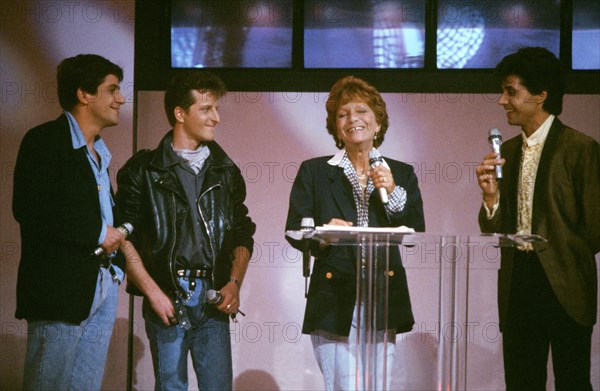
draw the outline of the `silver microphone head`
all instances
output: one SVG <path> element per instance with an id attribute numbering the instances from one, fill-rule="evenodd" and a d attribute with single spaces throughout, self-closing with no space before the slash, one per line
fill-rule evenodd
<path id="1" fill-rule="evenodd" d="M 492 151 L 497 154 L 496 159 L 499 160 L 501 159 L 500 152 L 501 152 L 502 138 L 500 131 L 496 128 L 492 128 L 489 132 L 488 140 Z M 497 164 L 495 170 L 496 172 L 496 176 L 498 180 L 502 179 L 503 175 L 502 170 L 502 166 Z"/>
<path id="2" fill-rule="evenodd" d="M 304 217 L 306 218 L 302 218 L 301 223 L 300 230 L 304 231 L 308 230 L 309 231 L 314 229 L 315 227 L 314 219 L 310 217 Z"/>
<path id="3" fill-rule="evenodd" d="M 213 304 L 217 305 L 221 303 L 223 301 L 223 297 L 221 293 L 218 291 L 213 289 L 209 289 L 207 292 L 207 301 L 209 304 Z"/>
<path id="4" fill-rule="evenodd" d="M 489 130 L 489 138 L 487 138 L 491 141 L 493 139 L 499 139 L 501 142 L 502 140 L 501 132 L 497 128 L 493 128 Z"/>
<path id="5" fill-rule="evenodd" d="M 382 161 L 382 157 L 380 153 L 375 149 L 371 149 L 371 151 L 369 153 L 369 165 L 373 167 L 380 165 Z"/>

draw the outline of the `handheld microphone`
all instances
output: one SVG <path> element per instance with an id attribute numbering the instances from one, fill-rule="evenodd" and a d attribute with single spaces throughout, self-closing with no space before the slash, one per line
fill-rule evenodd
<path id="1" fill-rule="evenodd" d="M 210 289 L 208 290 L 207 291 L 207 301 L 208 303 L 216 306 L 220 304 L 223 300 L 223 297 L 219 290 Z M 237 322 L 236 317 L 236 313 L 233 313 L 229 316 L 236 322 Z M 245 313 L 243 312 L 238 308 L 237 313 L 238 311 L 241 315 L 245 316 Z"/>
<path id="2" fill-rule="evenodd" d="M 498 154 L 496 158 L 497 160 L 501 160 L 500 152 L 500 148 L 502 143 L 502 139 L 501 132 L 497 128 L 493 128 L 489 130 L 489 135 L 488 140 L 492 151 Z M 496 165 L 495 167 L 497 180 L 501 180 L 503 175 L 502 174 L 502 165 Z"/>
<path id="3" fill-rule="evenodd" d="M 304 237 L 303 241 L 304 243 L 303 256 L 303 276 L 305 279 L 305 298 L 308 294 L 308 279 L 310 275 L 310 264 L 311 256 L 310 243 L 310 239 Z M 314 230 L 315 226 L 314 219 L 310 217 L 306 217 L 301 219 L 301 226 L 300 230 L 304 232 L 310 232 Z"/>
<path id="4" fill-rule="evenodd" d="M 124 238 L 126 238 L 132 233 L 134 229 L 131 223 L 123 223 L 122 225 L 116 228 L 116 229 L 120 231 Z M 93 251 L 94 256 L 100 256 L 104 254 L 104 249 L 100 246 Z"/>
<path id="5" fill-rule="evenodd" d="M 210 304 L 218 305 L 223 301 L 223 297 L 219 290 L 210 289 L 208 290 L 207 291 L 207 302 Z"/>
<path id="6" fill-rule="evenodd" d="M 304 239 L 303 262 L 303 277 L 310 277 L 310 259 L 311 255 L 310 246 L 310 239 Z M 310 232 L 314 230 L 314 218 L 302 218 L 300 231 Z"/>
<path id="7" fill-rule="evenodd" d="M 372 149 L 369 153 L 369 165 L 373 168 L 375 168 L 383 164 L 383 159 L 378 151 L 374 149 Z M 388 204 L 388 197 L 387 190 L 383 187 L 378 189 L 379 194 L 381 200 L 384 205 Z"/>

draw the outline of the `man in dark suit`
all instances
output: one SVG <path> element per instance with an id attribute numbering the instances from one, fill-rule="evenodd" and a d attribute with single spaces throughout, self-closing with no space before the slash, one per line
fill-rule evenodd
<path id="1" fill-rule="evenodd" d="M 99 134 L 102 129 L 119 123 L 119 109 L 126 102 L 118 87 L 123 76 L 122 68 L 97 55 L 79 55 L 62 61 L 57 71 L 57 85 L 59 100 L 64 113 L 54 121 L 47 122 L 28 131 L 21 144 L 16 164 L 14 178 L 13 213 L 20 226 L 22 252 L 18 275 L 16 318 L 28 320 L 28 340 L 24 376 L 24 389 L 81 390 L 100 390 L 108 347 L 116 314 L 119 282 L 123 279 L 124 263 L 120 267 L 111 262 L 113 253 L 124 243 L 123 234 L 113 226 L 113 196 L 108 171 L 111 155 Z M 92 254 L 99 247 L 110 256 L 101 258 Z"/>
<path id="2" fill-rule="evenodd" d="M 483 232 L 538 234 L 548 241 L 527 244 L 513 248 L 503 248 L 498 283 L 500 326 L 503 333 L 503 352 L 507 390 L 545 390 L 548 354 L 551 347 L 556 390 L 591 390 L 590 375 L 591 337 L 597 310 L 597 281 L 595 255 L 600 248 L 600 148 L 597 141 L 561 123 L 556 116 L 561 114 L 564 79 L 559 60 L 544 48 L 525 48 L 504 58 L 495 69 L 503 87 L 499 102 L 505 109 L 509 125 L 521 126 L 522 134 L 503 143 L 501 150 L 502 159 L 496 159 L 497 153 L 488 153 L 476 171 L 483 198 L 483 204 L 479 214 L 479 223 Z M 495 170 L 496 165 L 503 165 L 503 180 L 497 180 Z"/>

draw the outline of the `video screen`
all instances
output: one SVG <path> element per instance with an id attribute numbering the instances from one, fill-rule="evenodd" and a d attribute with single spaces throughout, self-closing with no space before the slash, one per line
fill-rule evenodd
<path id="1" fill-rule="evenodd" d="M 302 3 L 304 10 L 303 31 L 303 47 L 295 49 L 303 52 L 303 64 L 292 64 L 293 40 L 293 0 L 256 1 L 252 0 L 170 0 L 171 33 L 171 66 L 177 68 L 291 68 L 298 65 L 304 68 L 355 68 L 380 69 L 425 68 L 426 0 L 306 0 Z M 560 2 L 548 0 L 480 0 L 438 0 L 437 5 L 436 50 L 436 69 L 479 69 L 493 68 L 505 56 L 525 46 L 543 46 L 558 56 L 560 51 Z M 600 2 L 593 0 L 573 1 L 572 69 L 600 69 Z"/>
<path id="2" fill-rule="evenodd" d="M 178 68 L 287 68 L 292 67 L 292 0 L 255 1 L 247 0 L 226 1 L 212 0 L 171 0 L 171 67 Z"/>
<path id="3" fill-rule="evenodd" d="M 580 70 L 596 70 L 600 69 L 600 3 L 596 0 L 579 0 L 573 2 L 573 25 L 572 48 L 572 68 Z"/>
<path id="4" fill-rule="evenodd" d="M 358 0 L 344 1 L 308 0 L 304 3 L 304 67 L 309 68 L 424 68 L 425 19 L 425 1 L 380 1 Z"/>
<path id="5" fill-rule="evenodd" d="M 558 56 L 560 47 L 560 1 L 536 0 L 532 1 L 512 0 L 499 1 L 489 0 L 474 1 L 438 0 L 437 56 L 437 69 L 492 68 L 505 56 L 527 46 L 543 46 Z"/>

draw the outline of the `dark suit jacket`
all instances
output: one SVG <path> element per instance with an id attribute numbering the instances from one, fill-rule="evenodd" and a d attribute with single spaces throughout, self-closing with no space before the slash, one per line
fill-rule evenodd
<path id="1" fill-rule="evenodd" d="M 537 173 L 534 192 L 532 223 L 532 232 L 547 239 L 548 243 L 535 243 L 534 247 L 551 285 L 559 301 L 568 314 L 581 325 L 591 326 L 595 324 L 597 308 L 597 278 L 595 255 L 600 249 L 600 146 L 594 139 L 564 125 L 555 117 L 544 146 Z M 522 136 L 518 135 L 502 144 L 501 154 L 506 160 L 503 170 L 504 178 L 500 186 L 500 205 L 493 219 L 487 221 L 483 206 L 478 217 L 482 232 L 516 233 L 518 186 L 522 148 Z M 514 253 L 514 248 L 503 248 L 498 282 L 500 321 L 501 329 L 506 319 Z"/>
<path id="2" fill-rule="evenodd" d="M 58 119 L 48 122 L 28 131 L 20 146 L 14 174 L 13 215 L 20 225 L 21 239 L 21 256 L 17 284 L 17 303 L 16 318 L 32 320 L 53 320 L 79 323 L 89 316 L 96 285 L 99 267 L 98 258 L 90 256 L 96 246 L 102 226 L 98 193 L 95 177 L 87 159 L 84 148 L 73 150 L 68 121 L 65 115 L 61 115 Z"/>
<path id="3" fill-rule="evenodd" d="M 355 249 L 349 246 L 330 246 L 323 249 L 314 248 L 312 253 L 315 257 L 303 327 L 303 333 L 309 333 L 315 330 L 324 330 L 340 335 L 349 335 L 353 312 L 356 302 L 356 256 Z M 332 157 L 320 157 L 302 163 L 292 188 L 286 226 L 286 230 L 299 230 L 302 217 L 314 217 L 316 227 L 326 224 L 333 218 L 350 221 L 357 225 L 357 212 L 354 201 L 351 184 L 345 176 L 342 168 L 326 163 Z M 396 184 L 406 189 L 408 200 L 403 211 L 388 216 L 376 191 L 371 194 L 369 201 L 369 227 L 393 227 L 403 225 L 413 228 L 417 231 L 425 231 L 422 201 L 416 176 L 411 165 L 385 158 L 392 172 Z M 402 332 L 411 330 L 414 323 L 405 273 L 397 246 L 390 251 L 390 269 L 395 273 L 390 277 L 389 327 Z M 291 244 L 302 251 L 301 244 L 290 240 Z"/>

